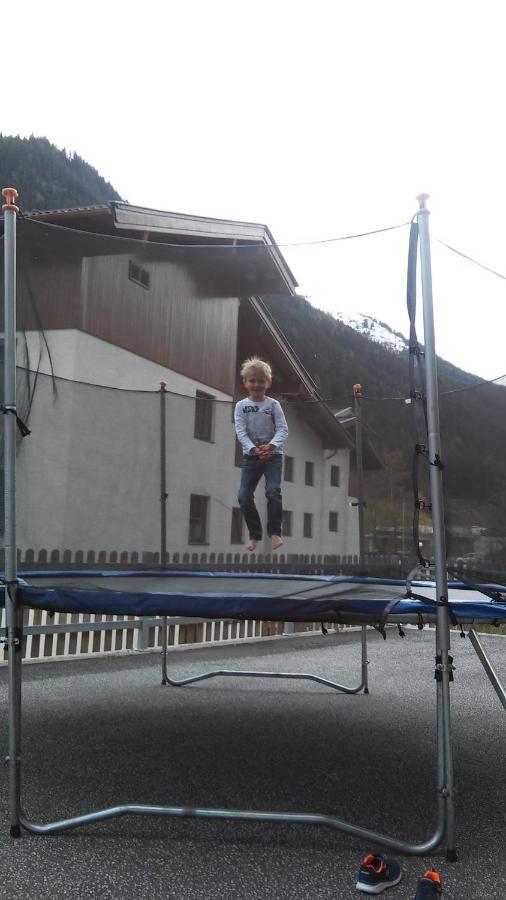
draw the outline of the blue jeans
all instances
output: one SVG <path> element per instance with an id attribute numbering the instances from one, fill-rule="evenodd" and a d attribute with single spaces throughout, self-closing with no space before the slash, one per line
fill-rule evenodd
<path id="1" fill-rule="evenodd" d="M 267 500 L 267 532 L 269 536 L 276 535 L 281 535 L 282 517 L 281 477 L 282 471 L 282 454 L 276 454 L 267 460 L 261 460 L 256 456 L 245 455 L 241 464 L 241 479 L 238 497 L 239 503 L 245 519 L 250 538 L 257 541 L 262 539 L 262 524 L 254 500 L 254 492 L 262 476 L 265 476 L 265 493 Z"/>

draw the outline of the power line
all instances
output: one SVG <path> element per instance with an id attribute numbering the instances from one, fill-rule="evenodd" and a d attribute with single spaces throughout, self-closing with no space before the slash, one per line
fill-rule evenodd
<path id="1" fill-rule="evenodd" d="M 481 268 L 495 275 L 501 279 L 506 281 L 506 275 L 503 274 L 495 270 L 490 267 L 483 264 L 467 254 L 453 247 L 440 239 L 436 237 L 434 239 L 441 244 L 451 251 L 467 260 Z"/>
<path id="2" fill-rule="evenodd" d="M 105 234 L 72 228 L 43 220 L 34 219 L 27 215 L 22 217 L 25 221 L 54 230 L 70 232 L 77 235 L 90 237 L 94 239 L 128 242 L 140 244 L 145 248 L 156 249 L 163 247 L 174 248 L 180 250 L 230 250 L 234 251 L 243 250 L 273 250 L 293 247 L 314 246 L 360 238 L 403 228 L 411 223 L 405 222 L 391 226 L 387 226 L 365 232 L 355 233 L 334 237 L 307 241 L 280 243 L 275 242 L 271 244 L 263 243 L 233 243 L 236 238 L 225 244 L 215 243 L 198 244 L 194 243 L 183 244 L 179 243 L 171 243 L 163 241 L 149 241 L 113 234 Z"/>

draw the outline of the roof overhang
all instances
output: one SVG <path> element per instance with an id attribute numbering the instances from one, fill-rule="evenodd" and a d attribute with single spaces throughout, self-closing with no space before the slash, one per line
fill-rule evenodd
<path id="1" fill-rule="evenodd" d="M 213 247 L 216 259 L 220 259 L 222 263 L 228 260 L 237 268 L 237 260 L 252 276 L 255 271 L 265 282 L 265 275 L 269 273 L 269 289 L 253 288 L 256 292 L 274 293 L 276 283 L 282 286 L 282 293 L 295 293 L 297 283 L 267 226 L 263 224 L 221 219 L 142 208 L 114 200 L 111 206 L 116 229 L 156 236 L 160 239 L 169 236 L 181 243 L 181 238 L 185 238 L 184 243 L 211 250 Z M 247 293 L 251 292 L 255 278 L 250 276 Z"/>
<path id="2" fill-rule="evenodd" d="M 254 294 L 288 293 L 293 295 L 296 291 L 297 282 L 267 226 L 261 224 L 213 218 L 144 208 L 117 201 L 105 205 L 26 213 L 26 218 L 92 233 L 127 237 L 141 242 L 144 247 L 149 243 L 153 252 L 157 244 L 173 248 L 174 258 L 184 259 L 185 263 L 225 295 L 246 296 Z M 118 245 L 115 252 L 122 252 Z M 123 252 L 132 252 L 130 248 Z"/>

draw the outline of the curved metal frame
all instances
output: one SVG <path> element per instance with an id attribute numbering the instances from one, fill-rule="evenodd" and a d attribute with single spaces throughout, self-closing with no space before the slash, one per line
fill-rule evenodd
<path id="1" fill-rule="evenodd" d="M 368 695 L 368 668 L 369 662 L 367 658 L 367 640 L 366 625 L 361 626 L 361 683 L 356 687 L 352 688 L 310 673 L 273 672 L 223 669 L 210 671 L 178 680 L 169 677 L 167 670 L 168 646 L 168 619 L 165 615 L 162 626 L 162 686 L 182 687 L 200 681 L 219 676 L 267 678 L 280 678 L 307 680 L 315 682 L 347 694 L 356 694 L 362 691 Z"/>

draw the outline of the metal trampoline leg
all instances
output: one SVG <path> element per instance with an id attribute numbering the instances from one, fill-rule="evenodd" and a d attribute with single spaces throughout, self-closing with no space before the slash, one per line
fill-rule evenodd
<path id="1" fill-rule="evenodd" d="M 162 686 L 169 685 L 173 687 L 181 687 L 196 682 L 219 676 L 270 678 L 301 680 L 310 680 L 343 693 L 349 694 L 368 693 L 368 672 L 366 626 L 362 625 L 361 644 L 361 681 L 357 687 L 349 687 L 325 678 L 310 673 L 296 672 L 274 672 L 221 669 L 203 673 L 183 679 L 178 680 L 169 677 L 167 669 L 167 617 L 163 617 L 162 630 Z"/>
<path id="2" fill-rule="evenodd" d="M 7 759 L 8 765 L 9 779 L 10 836 L 15 837 L 20 837 L 20 767 L 21 745 L 21 672 L 22 650 L 22 612 L 9 597 L 6 589 L 8 667 L 9 701 L 8 710 L 9 740 L 8 746 L 9 750 Z M 15 589 L 11 588 L 11 592 L 15 595 Z"/>
<path id="3" fill-rule="evenodd" d="M 368 671 L 369 661 L 367 657 L 367 629 L 366 625 L 362 625 L 361 632 L 361 660 L 362 682 L 364 695 L 369 693 L 368 682 Z"/>
<path id="4" fill-rule="evenodd" d="M 162 622 L 162 677 L 161 684 L 165 686 L 168 682 L 167 669 L 167 653 L 168 631 L 168 621 L 167 616 L 164 616 Z"/>
<path id="5" fill-rule="evenodd" d="M 455 861 L 457 857 L 455 845 L 455 817 L 454 794 L 453 761 L 451 732 L 450 701 L 450 682 L 453 670 L 452 659 L 449 653 L 450 645 L 450 634 L 448 609 L 446 605 L 438 607 L 438 615 L 436 629 L 436 669 L 435 673 L 437 689 L 437 740 L 438 814 L 443 816 L 445 826 L 446 848 L 446 856 L 449 861 Z"/>

